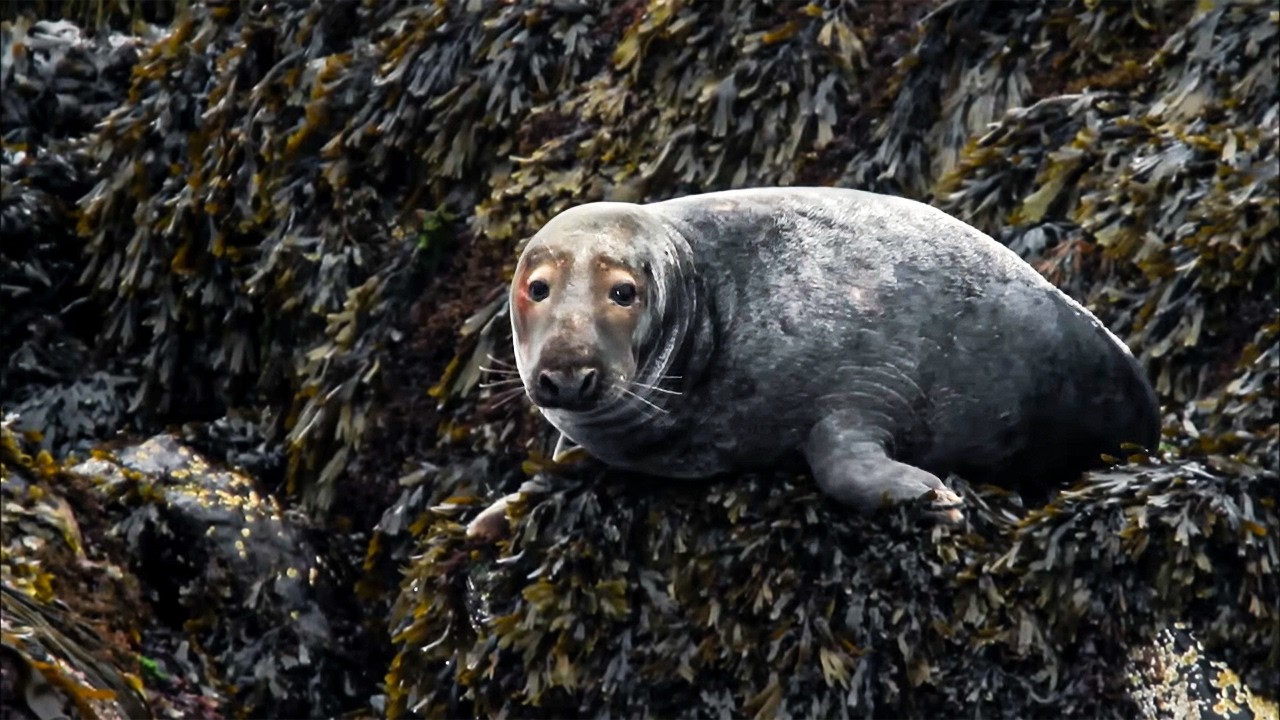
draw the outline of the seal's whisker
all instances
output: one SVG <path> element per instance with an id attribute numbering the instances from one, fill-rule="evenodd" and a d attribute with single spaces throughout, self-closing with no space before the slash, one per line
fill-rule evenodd
<path id="1" fill-rule="evenodd" d="M 478 384 L 478 387 L 483 388 L 490 388 L 506 386 L 522 382 L 521 378 L 512 378 L 508 379 L 505 379 L 482 383 Z"/>
<path id="2" fill-rule="evenodd" d="M 630 386 L 640 387 L 652 391 L 677 396 L 684 394 L 679 391 L 658 387 L 660 386 L 641 383 L 637 381 L 632 381 Z"/>
<path id="3" fill-rule="evenodd" d="M 624 387 L 620 389 L 623 394 L 628 396 L 633 397 L 656 410 L 664 414 L 669 414 L 669 411 L 657 405 L 640 395 Z"/>
<path id="4" fill-rule="evenodd" d="M 522 395 L 523 387 L 515 387 L 494 394 L 486 400 L 487 409 L 491 412 L 498 410 L 506 406 Z"/>
<path id="5" fill-rule="evenodd" d="M 491 352 L 486 354 L 488 360 L 497 365 L 506 367 L 511 368 L 515 368 L 514 363 L 495 357 Z"/>
<path id="6" fill-rule="evenodd" d="M 481 366 L 479 368 L 482 372 L 494 374 L 515 376 L 519 375 L 518 371 L 499 368 L 493 368 Z"/>

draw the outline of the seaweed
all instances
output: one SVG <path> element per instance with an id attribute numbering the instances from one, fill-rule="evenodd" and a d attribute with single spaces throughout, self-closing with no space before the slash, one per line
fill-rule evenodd
<path id="1" fill-rule="evenodd" d="M 1178 27 L 1190 7 L 1184 3 L 1108 3 L 1080 0 L 1064 3 L 1039 1 L 1024 3 L 1014 13 L 1002 3 L 949 0 L 938 5 L 922 21 L 914 48 L 896 61 L 899 72 L 891 79 L 887 113 L 874 119 L 871 142 L 854 154 L 842 176 L 842 184 L 929 200 L 937 182 L 956 169 L 969 142 L 1010 111 L 1030 107 L 1037 101 L 1062 93 L 1065 77 L 1085 84 L 1073 90 L 1127 90 L 1140 73 L 1136 59 Z"/>
<path id="2" fill-rule="evenodd" d="M 268 423 L 269 435 L 289 447 L 288 480 L 320 510 L 330 506 L 337 478 L 361 449 L 361 439 L 373 423 L 368 410 L 386 391 L 379 381 L 384 349 L 393 346 L 416 287 L 449 248 L 446 229 L 434 249 L 416 248 L 419 202 L 439 210 L 459 201 L 456 180 L 504 150 L 476 125 L 455 145 L 459 120 L 480 109 L 478 87 L 494 88 L 484 106 L 498 129 L 524 106 L 510 87 L 534 86 L 550 77 L 568 83 L 583 52 L 583 13 L 551 3 L 534 13 L 503 5 L 494 18 L 447 6 L 293 3 L 268 4 L 249 13 L 225 6 L 193 11 L 143 61 L 129 100 L 108 118 L 96 144 L 99 162 L 116 169 L 86 198 L 81 226 L 90 239 L 93 258 L 85 273 L 112 319 L 98 338 L 108 353 L 142 355 L 143 378 L 136 405 L 154 421 L 214 418 L 226 408 L 261 402 L 293 405 Z M 514 52 L 524 47 L 556 59 L 545 69 Z M 546 71 L 539 82 L 525 73 Z M 457 87 L 474 91 L 458 98 Z"/>
<path id="3" fill-rule="evenodd" d="M 76 202 L 92 187 L 97 170 L 90 159 L 84 136 L 126 95 L 130 72 L 155 29 L 139 37 L 110 32 L 88 37 L 72 24 L 21 17 L 0 27 L 1 79 L 6 90 L 0 103 L 0 233 L 6 240 L 0 248 L 0 302 L 6 307 L 0 322 L 0 341 L 8 352 L 0 371 L 0 391 L 22 419 L 20 429 L 40 432 L 43 448 L 62 454 L 86 448 L 128 425 L 128 387 L 134 383 L 126 362 L 95 367 L 89 360 L 101 315 L 75 280 L 83 266 L 83 242 L 75 236 Z"/>
<path id="4" fill-rule="evenodd" d="M 24 17 L 33 17 L 64 20 L 94 31 L 135 31 L 147 25 L 166 25 L 186 11 L 193 3 L 189 0 L 10 0 L 1 6 L 0 20 L 12 20 Z M 211 0 L 216 3 L 221 0 Z"/>
<path id="5" fill-rule="evenodd" d="M 981 715 L 1133 717 L 1130 681 L 1112 672 L 1134 648 L 1150 647 L 1159 633 L 1185 618 L 1209 647 L 1254 688 L 1276 688 L 1280 677 L 1267 658 L 1277 651 L 1277 560 L 1277 476 L 1254 471 L 1216 472 L 1190 461 L 1152 464 L 1145 471 L 1101 473 L 1029 514 L 1007 492 L 968 489 L 970 524 L 958 529 L 921 524 L 920 508 L 905 508 L 867 522 L 830 506 L 806 477 L 750 476 L 706 484 L 643 484 L 615 472 L 584 469 L 543 479 L 547 493 L 512 505 L 513 536 L 488 547 L 467 541 L 460 520 L 474 503 L 476 473 L 437 476 L 433 505 L 420 516 L 423 540 L 391 617 L 399 652 L 388 677 L 391 716 L 445 717 L 505 714 L 525 716 L 742 714 L 839 717 L 937 715 L 962 703 Z"/>
<path id="6" fill-rule="evenodd" d="M 154 650 L 155 632 L 141 640 L 151 618 L 142 583 L 130 572 L 126 548 L 107 533 L 111 523 L 93 487 L 68 473 L 66 466 L 15 431 L 16 417 L 9 414 L 0 426 L 0 521 L 5 529 L 0 547 L 0 623 L 3 627 L 0 679 L 5 690 L 2 702 L 6 716 L 112 718 L 170 715 L 177 709 L 196 709 L 191 701 L 199 695 L 184 688 L 161 689 L 144 676 L 139 649 Z M 187 717 L 208 717 L 205 713 L 188 712 Z"/>
<path id="7" fill-rule="evenodd" d="M 939 206 L 997 236 L 1039 266 L 1049 278 L 1088 305 L 1137 351 L 1167 407 L 1178 416 L 1188 451 L 1250 459 L 1274 467 L 1280 460 L 1280 436 L 1275 413 L 1280 373 L 1275 299 L 1280 261 L 1275 252 L 1280 222 L 1280 172 L 1274 160 L 1280 114 L 1275 64 L 1280 47 L 1280 23 L 1265 3 L 1238 3 L 1197 12 L 1148 60 L 1148 69 L 1125 97 L 1105 91 L 1055 97 L 1010 112 L 987 133 L 971 141 L 955 171 L 938 182 Z"/>

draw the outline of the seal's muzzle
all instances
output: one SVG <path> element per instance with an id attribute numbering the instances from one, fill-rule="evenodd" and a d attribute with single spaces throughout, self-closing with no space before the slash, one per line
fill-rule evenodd
<path id="1" fill-rule="evenodd" d="M 533 394 L 533 401 L 541 407 L 580 411 L 588 409 L 599 401 L 601 394 L 600 372 L 596 368 L 584 365 L 558 369 L 545 369 L 539 372 Z"/>

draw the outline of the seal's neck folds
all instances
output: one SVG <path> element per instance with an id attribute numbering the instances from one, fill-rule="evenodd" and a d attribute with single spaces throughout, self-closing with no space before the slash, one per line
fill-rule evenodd
<path id="1" fill-rule="evenodd" d="M 650 283 L 656 292 L 652 306 L 654 315 L 649 332 L 639 348 L 635 389 L 644 399 L 622 398 L 627 404 L 643 406 L 627 414 L 626 420 L 636 423 L 667 425 L 674 421 L 673 410 L 688 399 L 689 392 L 697 385 L 714 349 L 713 325 L 709 309 L 710 298 L 702 289 L 693 249 L 685 236 L 673 223 L 663 220 L 653 224 L 652 232 L 662 236 L 649 238 L 654 248 L 654 255 L 646 265 Z"/>
<path id="2" fill-rule="evenodd" d="M 654 285 L 667 295 L 659 299 L 658 331 L 654 338 L 661 344 L 641 356 L 641 374 L 653 377 L 680 376 L 677 386 L 684 392 L 694 387 L 708 363 L 714 348 L 714 339 L 710 295 L 704 291 L 693 250 L 684 233 L 671 221 L 663 221 L 662 226 L 667 242 L 662 243 L 662 251 L 668 255 L 654 264 Z"/>

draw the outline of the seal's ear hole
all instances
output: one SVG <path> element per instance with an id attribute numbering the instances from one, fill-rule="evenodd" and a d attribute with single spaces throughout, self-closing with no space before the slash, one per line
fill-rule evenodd
<path id="1" fill-rule="evenodd" d="M 623 307 L 629 307 L 635 302 L 636 296 L 636 288 L 634 284 L 629 282 L 621 282 L 614 285 L 611 289 L 609 295 L 610 299 L 615 303 Z"/>
<path id="2" fill-rule="evenodd" d="M 540 279 L 531 281 L 528 285 L 528 293 L 530 298 L 536 302 L 540 302 L 548 297 L 551 289 L 546 281 Z"/>

